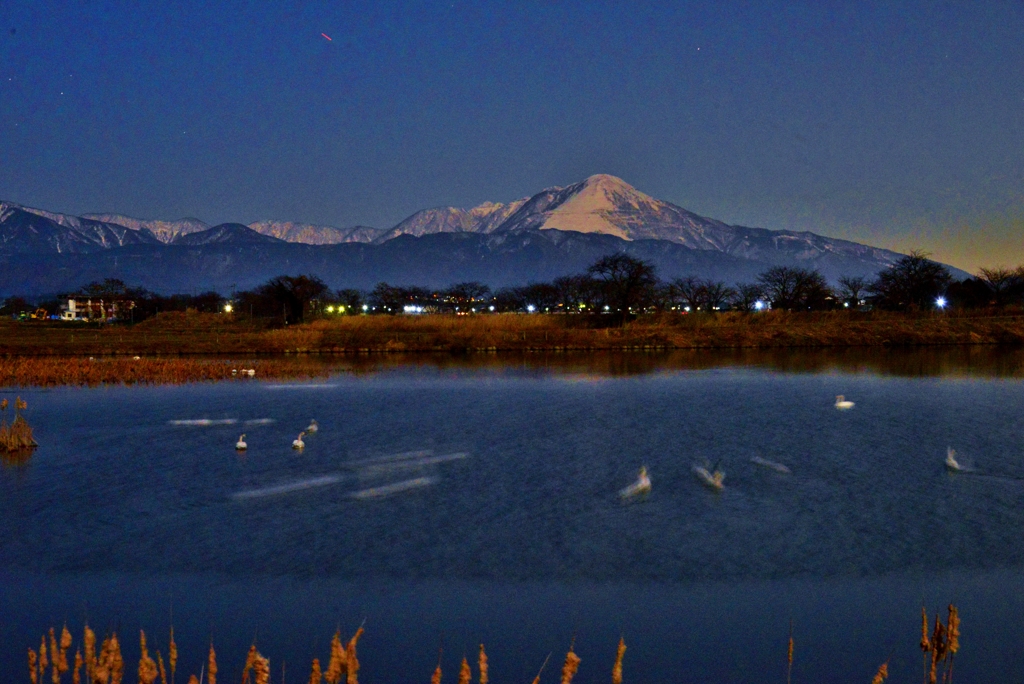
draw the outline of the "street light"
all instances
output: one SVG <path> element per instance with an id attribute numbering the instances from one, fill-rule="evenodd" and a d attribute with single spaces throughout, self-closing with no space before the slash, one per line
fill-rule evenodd
<path id="1" fill-rule="evenodd" d="M 233 309 L 232 305 L 229 303 L 224 305 L 224 312 L 227 313 L 231 313 Z"/>
<path id="2" fill-rule="evenodd" d="M 944 297 L 940 296 L 935 299 L 935 304 L 940 310 L 945 308 L 947 301 Z"/>

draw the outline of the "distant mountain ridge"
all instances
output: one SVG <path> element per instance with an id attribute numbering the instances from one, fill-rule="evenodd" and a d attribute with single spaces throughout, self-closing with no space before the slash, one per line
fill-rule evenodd
<path id="1" fill-rule="evenodd" d="M 170 221 L 136 219 L 111 212 L 72 216 L 0 201 L 0 294 L 43 292 L 78 286 L 90 278 L 117 277 L 160 291 L 176 288 L 247 287 L 284 273 L 319 275 L 336 287 L 372 287 L 377 281 L 434 286 L 475 279 L 499 287 L 581 271 L 590 261 L 611 252 L 625 252 L 653 261 L 665 278 L 693 274 L 732 282 L 751 280 L 768 266 L 785 265 L 819 269 L 832 283 L 841 275 L 873 276 L 903 256 L 895 252 L 813 233 L 736 226 L 702 216 L 645 194 L 613 176 L 599 174 L 565 187 L 553 187 L 508 203 L 487 202 L 467 210 L 448 206 L 418 211 L 388 230 L 357 226 L 345 229 L 282 221 L 260 221 L 249 224 L 229 223 L 212 226 L 193 218 Z M 968 274 L 951 268 L 959 278 Z"/>

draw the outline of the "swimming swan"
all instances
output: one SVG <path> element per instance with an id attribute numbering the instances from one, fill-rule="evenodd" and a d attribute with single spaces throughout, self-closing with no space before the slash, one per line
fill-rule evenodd
<path id="1" fill-rule="evenodd" d="M 961 465 L 956 458 L 956 451 L 951 447 L 947 447 L 947 453 L 945 461 L 945 467 L 951 471 L 958 472 L 965 470 Z"/>
<path id="2" fill-rule="evenodd" d="M 835 408 L 842 410 L 851 409 L 854 407 L 855 403 L 851 401 L 845 400 L 844 395 L 836 395 Z"/>
<path id="3" fill-rule="evenodd" d="M 304 431 L 299 433 L 298 437 L 294 440 L 292 444 L 292 448 L 296 449 L 300 449 L 300 450 L 304 448 L 305 444 L 302 440 L 302 437 L 307 433 Z"/>
<path id="4" fill-rule="evenodd" d="M 694 466 L 693 471 L 701 482 L 706 486 L 716 491 L 722 491 L 724 488 L 724 481 L 725 473 L 715 468 L 713 473 L 709 472 L 706 468 L 699 466 Z"/>
<path id="5" fill-rule="evenodd" d="M 236 450 L 242 451 L 247 449 L 247 444 L 244 440 L 246 435 L 242 434 L 239 438 L 235 446 Z"/>
<path id="6" fill-rule="evenodd" d="M 309 433 L 314 433 L 318 431 L 318 423 L 314 418 L 304 432 Z"/>
<path id="7" fill-rule="evenodd" d="M 637 480 L 631 485 L 621 490 L 619 494 L 621 498 L 629 498 L 640 495 L 647 494 L 651 491 L 651 482 L 645 466 L 642 466 L 639 471 Z"/>

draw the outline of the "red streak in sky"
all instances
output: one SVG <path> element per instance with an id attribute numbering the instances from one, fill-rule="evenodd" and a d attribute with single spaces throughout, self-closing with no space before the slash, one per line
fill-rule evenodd
<path id="1" fill-rule="evenodd" d="M 321 33 L 322 36 L 329 41 L 333 42 L 332 41 L 332 40 L 327 34 L 323 33 Z"/>

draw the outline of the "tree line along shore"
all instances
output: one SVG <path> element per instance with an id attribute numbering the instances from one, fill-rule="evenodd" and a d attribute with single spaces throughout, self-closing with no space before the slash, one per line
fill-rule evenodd
<path id="1" fill-rule="evenodd" d="M 481 283 L 459 283 L 443 290 L 378 284 L 369 294 L 353 290 L 333 291 L 314 276 L 280 276 L 255 289 L 224 297 L 218 294 L 159 296 L 112 279 L 88 285 L 76 296 L 121 301 L 119 320 L 70 321 L 36 320 L 16 315 L 0 319 L 0 355 L 228 354 L 552 351 L 954 345 L 1024 345 L 1024 269 L 983 269 L 978 277 L 956 282 L 945 267 L 914 251 L 872 280 L 843 277 L 833 289 L 818 271 L 779 266 L 766 269 L 754 283 L 735 285 L 691 277 L 660 281 L 652 265 L 620 253 L 599 259 L 582 274 L 493 292 Z M 27 301 L 5 302 L 8 313 Z"/>

